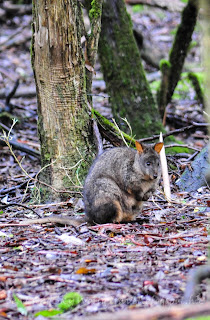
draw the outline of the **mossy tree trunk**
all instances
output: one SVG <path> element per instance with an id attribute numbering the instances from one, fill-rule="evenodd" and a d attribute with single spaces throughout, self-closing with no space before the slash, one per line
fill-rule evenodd
<path id="1" fill-rule="evenodd" d="M 170 68 L 168 81 L 169 83 L 168 88 L 167 99 L 167 103 L 170 102 L 172 96 L 180 77 L 184 63 L 191 41 L 193 32 L 196 24 L 199 6 L 197 0 L 189 0 L 187 4 L 182 13 L 182 19 L 180 24 L 177 30 L 173 45 L 169 56 Z"/>
<path id="2" fill-rule="evenodd" d="M 80 184 L 83 180 L 89 166 L 92 161 L 95 150 L 92 138 L 90 122 L 91 118 L 87 103 L 85 72 L 85 66 L 83 54 L 81 46 L 82 13 L 80 5 L 80 1 L 72 0 L 46 0 L 44 1 L 33 1 L 33 28 L 32 61 L 37 89 L 38 111 L 38 129 L 41 145 L 41 159 L 42 167 L 45 167 L 41 175 L 41 180 L 53 187 L 46 190 L 48 198 L 59 199 L 65 196 L 64 190 L 72 190 L 70 187 Z M 55 189 L 61 192 L 56 194 Z"/>
<path id="3" fill-rule="evenodd" d="M 99 43 L 99 55 L 105 80 L 110 98 L 111 105 L 114 116 L 117 122 L 125 132 L 127 128 L 119 117 L 126 117 L 129 122 L 136 137 L 141 138 L 158 132 L 163 129 L 157 107 L 155 103 L 141 63 L 141 59 L 139 51 L 133 35 L 131 19 L 126 10 L 124 0 L 104 0 L 102 12 L 102 25 Z"/>
<path id="4" fill-rule="evenodd" d="M 160 67 L 162 74 L 162 80 L 159 91 L 157 97 L 159 109 L 162 118 L 165 114 L 165 108 L 170 101 L 173 95 L 174 91 L 181 76 L 181 74 L 184 64 L 190 45 L 192 37 L 193 32 L 196 25 L 197 18 L 199 7 L 197 0 L 188 0 L 188 2 L 182 13 L 181 23 L 179 24 L 169 56 L 169 61 L 165 60 L 161 60 Z"/>

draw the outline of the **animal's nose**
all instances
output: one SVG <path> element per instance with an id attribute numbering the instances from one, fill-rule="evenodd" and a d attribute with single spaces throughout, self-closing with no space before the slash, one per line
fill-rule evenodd
<path id="1" fill-rule="evenodd" d="M 154 174 L 153 177 L 155 179 L 157 179 L 158 175 L 156 174 Z"/>

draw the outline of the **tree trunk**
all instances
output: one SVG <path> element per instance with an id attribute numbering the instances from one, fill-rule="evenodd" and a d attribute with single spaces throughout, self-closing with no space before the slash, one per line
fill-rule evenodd
<path id="1" fill-rule="evenodd" d="M 196 24 L 198 12 L 198 4 L 197 0 L 188 0 L 188 4 L 184 9 L 182 13 L 182 20 L 177 30 L 173 45 L 169 57 L 170 66 L 169 73 L 168 84 L 167 103 L 169 103 L 180 77 L 184 63 L 185 59 L 187 55 L 193 32 Z"/>
<path id="2" fill-rule="evenodd" d="M 127 131 L 127 126 L 123 125 L 121 117 L 126 117 L 132 128 L 133 132 L 138 139 L 156 133 L 163 129 L 160 119 L 160 115 L 156 106 L 148 83 L 145 76 L 141 62 L 141 58 L 133 35 L 131 19 L 127 13 L 124 0 L 104 0 L 102 14 L 102 25 L 99 43 L 99 54 L 105 81 L 107 86 L 107 90 L 111 98 L 110 100 L 114 116 L 117 122 L 120 126 L 122 130 Z"/>
<path id="3" fill-rule="evenodd" d="M 47 196 L 55 199 L 59 199 L 64 196 L 63 190 L 72 190 L 70 187 L 81 184 L 94 155 L 95 150 L 90 132 L 90 112 L 88 108 L 86 92 L 84 59 L 81 44 L 81 21 L 82 13 L 79 0 L 45 0 L 45 1 L 33 1 L 33 28 L 32 61 L 37 89 L 38 111 L 38 129 L 41 145 L 41 157 L 42 167 L 45 167 L 41 175 L 41 180 L 53 187 L 48 189 Z M 54 193 L 55 189 L 61 193 Z"/>

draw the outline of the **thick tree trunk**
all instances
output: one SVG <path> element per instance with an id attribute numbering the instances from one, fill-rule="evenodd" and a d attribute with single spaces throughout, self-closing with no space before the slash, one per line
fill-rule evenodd
<path id="1" fill-rule="evenodd" d="M 47 183 L 55 189 L 59 191 L 69 189 L 70 186 L 80 184 L 82 181 L 91 162 L 95 150 L 92 143 L 92 137 L 90 134 L 90 113 L 88 109 L 86 93 L 85 78 L 84 59 L 81 47 L 81 13 L 80 2 L 76 0 L 47 0 L 43 1 L 34 1 L 33 8 L 33 29 L 32 62 L 34 71 L 37 90 L 38 108 L 38 128 L 41 145 L 41 151 L 42 167 L 46 167 L 42 172 L 42 180 Z M 54 193 L 49 188 L 52 198 L 60 198 L 60 194 Z"/>
<path id="2" fill-rule="evenodd" d="M 137 138 L 144 137 L 158 132 L 162 130 L 162 126 L 159 113 L 154 101 L 150 88 L 145 76 L 141 62 L 141 58 L 133 34 L 131 21 L 126 9 L 124 0 L 104 0 L 102 12 L 102 25 L 99 43 L 99 54 L 105 81 L 107 86 L 107 90 L 111 98 L 110 100 L 114 116 L 122 129 L 126 132 L 126 126 L 123 126 L 121 117 L 126 117 L 130 124 Z"/>

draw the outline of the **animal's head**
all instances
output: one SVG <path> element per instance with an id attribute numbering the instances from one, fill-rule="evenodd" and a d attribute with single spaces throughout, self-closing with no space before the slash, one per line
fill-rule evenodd
<path id="1" fill-rule="evenodd" d="M 136 141 L 136 146 L 137 152 L 135 162 L 135 170 L 137 170 L 141 175 L 143 180 L 154 180 L 160 177 L 160 161 L 159 154 L 163 146 L 163 143 L 161 142 L 151 145 L 146 145 Z"/>

